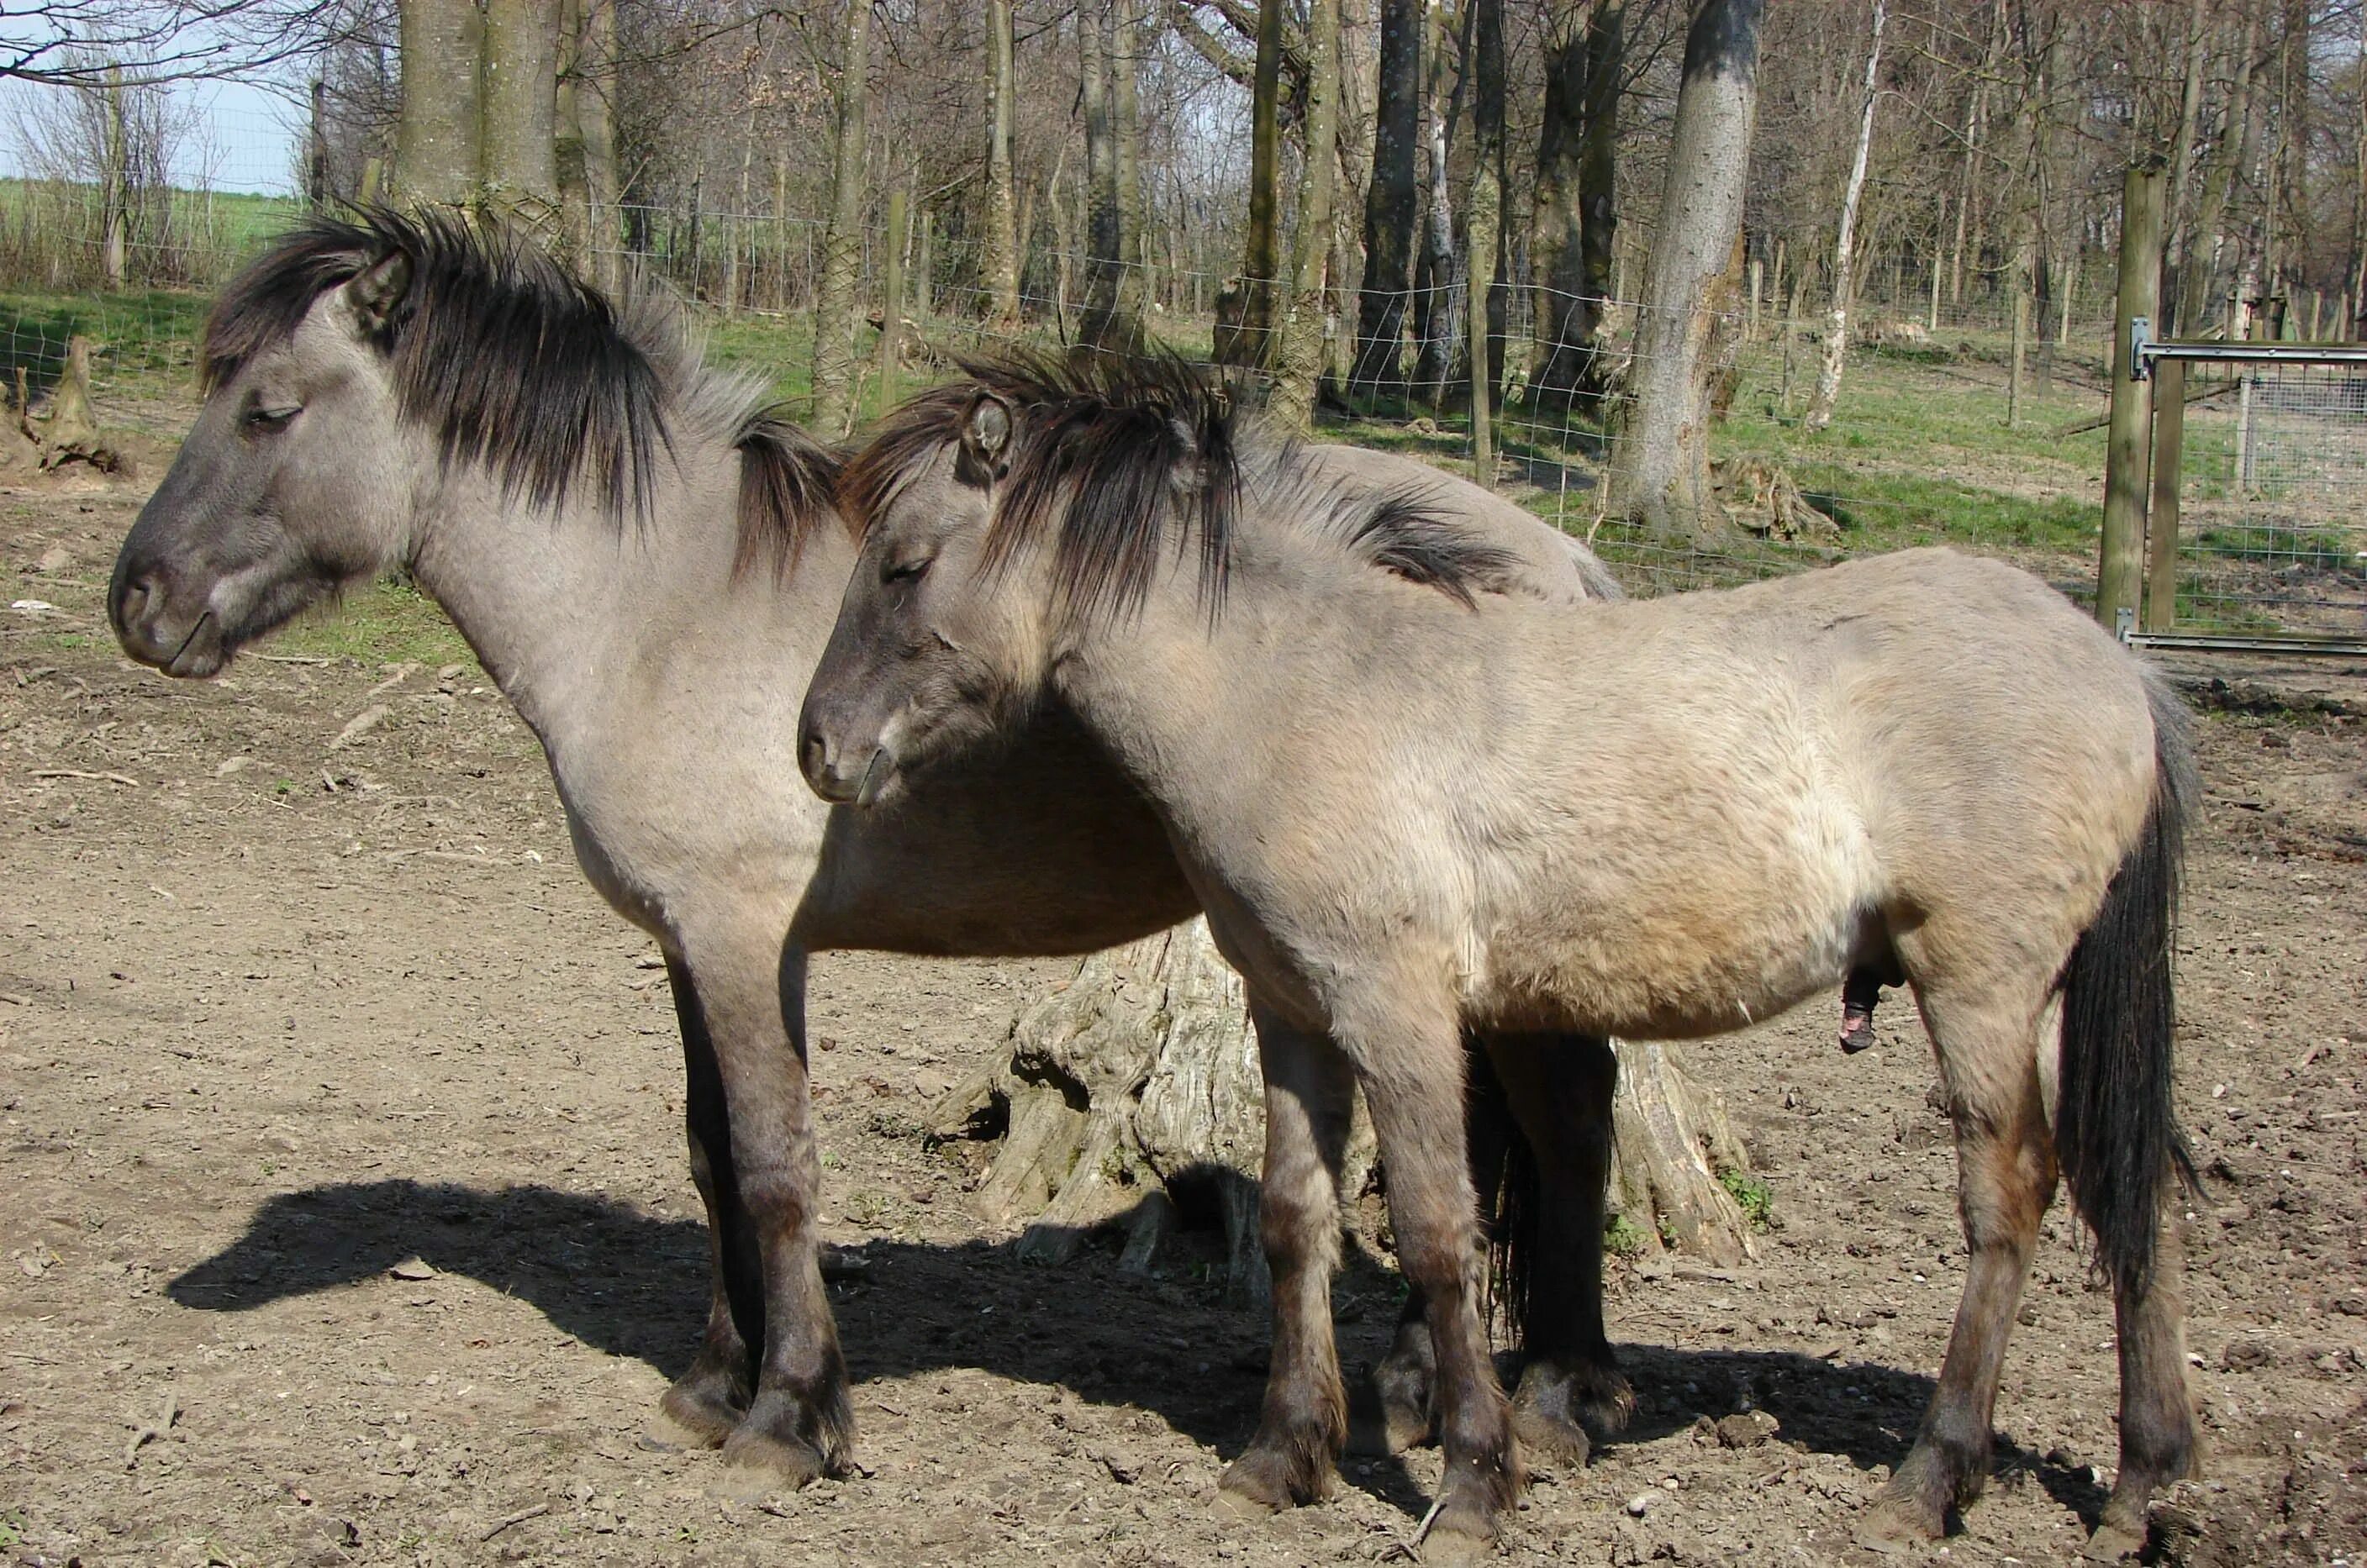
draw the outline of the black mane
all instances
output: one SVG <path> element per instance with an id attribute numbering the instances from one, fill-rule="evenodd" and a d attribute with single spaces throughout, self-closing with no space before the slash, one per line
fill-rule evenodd
<path id="1" fill-rule="evenodd" d="M 1127 356 L 1023 352 L 957 362 L 963 379 L 923 392 L 893 412 L 845 472 L 839 495 L 855 526 L 866 526 L 948 442 L 957 442 L 974 406 L 989 393 L 1009 405 L 1016 422 L 983 560 L 991 568 L 1030 539 L 1055 530 L 1056 592 L 1073 613 L 1126 615 L 1140 605 L 1149 589 L 1170 517 L 1184 523 L 1179 555 L 1196 534 L 1202 592 L 1213 612 L 1221 604 L 1242 479 L 1232 391 L 1179 356 L 1165 353 Z"/>
<path id="2" fill-rule="evenodd" d="M 1180 557 L 1197 536 L 1201 595 L 1213 615 L 1221 608 L 1237 513 L 1251 479 L 1238 397 L 1205 369 L 1170 352 L 1128 356 L 1024 352 L 957 361 L 962 378 L 921 393 L 890 413 L 843 474 L 838 499 L 855 527 L 865 528 L 960 434 L 981 396 L 993 395 L 1010 406 L 1015 421 L 999 501 L 982 557 L 990 569 L 1029 539 L 1054 535 L 1056 592 L 1073 614 L 1123 615 L 1139 606 L 1150 586 L 1171 517 L 1184 525 L 1173 547 Z M 1360 559 L 1473 607 L 1478 593 L 1505 592 L 1518 573 L 1519 558 L 1461 526 L 1439 483 L 1410 482 L 1371 492 L 1353 491 L 1305 470 L 1296 443 L 1283 442 L 1257 475 L 1294 509 L 1323 522 L 1331 536 Z"/>
<path id="3" fill-rule="evenodd" d="M 348 221 L 316 217 L 297 227 L 232 280 L 204 327 L 199 360 L 201 389 L 212 393 L 256 355 L 289 339 L 323 296 L 397 252 L 409 262 L 410 281 L 377 336 L 390 364 L 402 415 L 434 430 L 445 465 L 481 464 L 497 477 L 505 493 L 546 509 L 559 507 L 584 485 L 613 521 L 648 519 L 660 449 L 673 454 L 672 419 L 689 388 L 668 384 L 675 355 L 696 371 L 695 358 L 674 340 L 660 345 L 626 321 L 606 295 L 572 275 L 517 231 L 496 228 L 481 234 L 441 214 L 414 219 L 375 208 Z M 828 505 L 837 461 L 767 407 L 735 412 L 724 434 L 742 454 L 739 570 L 766 559 L 785 570 L 810 525 Z"/>

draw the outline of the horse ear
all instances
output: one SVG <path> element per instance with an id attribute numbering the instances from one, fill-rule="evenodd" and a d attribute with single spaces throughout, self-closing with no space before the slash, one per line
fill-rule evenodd
<path id="1" fill-rule="evenodd" d="M 981 393 L 972 403 L 963 421 L 961 431 L 961 476 L 981 485 L 1002 477 L 1006 470 L 1005 459 L 1013 431 L 1013 416 L 1008 404 L 992 393 Z"/>
<path id="2" fill-rule="evenodd" d="M 401 250 L 393 250 L 361 271 L 345 285 L 344 293 L 362 334 L 373 337 L 383 334 L 411 285 L 413 270 L 409 256 Z"/>

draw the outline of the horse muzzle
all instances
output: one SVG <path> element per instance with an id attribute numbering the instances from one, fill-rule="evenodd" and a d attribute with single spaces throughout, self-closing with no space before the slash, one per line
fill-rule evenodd
<path id="1" fill-rule="evenodd" d="M 885 743 L 840 750 L 821 729 L 810 726 L 801 739 L 799 752 L 801 769 L 810 786 L 821 798 L 833 805 L 864 807 L 876 804 L 896 778 L 898 764 L 894 752 Z"/>
<path id="2" fill-rule="evenodd" d="M 229 662 L 219 619 L 210 608 L 201 609 L 193 621 L 175 611 L 167 583 L 161 576 L 119 569 L 108 595 L 109 621 L 123 649 L 130 658 L 178 678 L 204 678 L 219 673 Z"/>

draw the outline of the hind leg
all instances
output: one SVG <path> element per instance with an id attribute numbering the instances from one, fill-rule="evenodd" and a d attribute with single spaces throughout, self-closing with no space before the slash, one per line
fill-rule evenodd
<path id="1" fill-rule="evenodd" d="M 1221 1478 L 1220 1497 L 1246 1511 L 1275 1511 L 1329 1496 L 1335 1476 L 1334 1459 L 1346 1435 L 1346 1404 L 1333 1336 L 1331 1287 L 1339 1250 L 1338 1188 L 1353 1106 L 1353 1080 L 1347 1061 L 1330 1039 L 1295 1030 L 1251 1001 L 1265 1084 L 1266 1130 L 1260 1206 L 1261 1235 L 1273 1279 L 1273 1354 L 1259 1428 L 1250 1446 Z"/>
<path id="2" fill-rule="evenodd" d="M 2037 1022 L 2044 999 L 1954 990 L 1925 985 L 1918 993 L 1935 1044 L 1956 1131 L 1960 1210 L 1968 1248 L 1967 1276 L 1936 1392 L 1911 1448 L 1860 1529 L 1860 1543 L 1886 1551 L 1942 1537 L 1950 1508 L 1968 1503 L 1983 1489 L 1990 1461 L 1992 1416 L 2008 1337 L 2056 1175 L 2036 1069 Z"/>
<path id="3" fill-rule="evenodd" d="M 753 1392 L 756 1362 L 750 1338 L 761 1345 L 763 1326 L 762 1288 L 756 1267 L 754 1242 L 731 1169 L 728 1112 L 715 1052 L 689 966 L 670 953 L 666 966 L 684 1046 L 686 1071 L 685 1122 L 692 1175 L 707 1214 L 710 1258 L 709 1314 L 698 1350 L 689 1367 L 663 1395 L 655 1438 L 676 1447 L 720 1446 L 739 1422 Z"/>
<path id="4" fill-rule="evenodd" d="M 2115 1292 L 2121 1385 L 2119 1473 L 2087 1554 L 2102 1560 L 2135 1554 L 2146 1540 L 2146 1506 L 2157 1487 L 2201 1475 L 2201 1441 L 2187 1380 L 2182 1304 L 2182 1247 L 2175 1221 L 2165 1220 L 2157 1233 L 2152 1277 L 2141 1286 Z"/>
<path id="5" fill-rule="evenodd" d="M 1632 1389 L 1620 1371 L 1604 1331 L 1602 1298 L 1602 1245 L 1617 1062 L 1607 1040 L 1591 1035 L 1517 1036 L 1490 1042 L 1492 1060 L 1538 1171 L 1537 1201 L 1529 1235 L 1513 1236 L 1513 1246 L 1527 1247 L 1525 1288 L 1515 1306 L 1528 1359 L 1512 1401 L 1515 1427 L 1523 1444 L 1569 1466 L 1584 1463 L 1591 1449 L 1585 1423 L 1605 1431 L 1622 1428 L 1635 1407 Z"/>

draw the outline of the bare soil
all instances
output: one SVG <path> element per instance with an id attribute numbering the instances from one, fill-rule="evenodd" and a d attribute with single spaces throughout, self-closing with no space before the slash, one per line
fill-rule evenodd
<path id="1" fill-rule="evenodd" d="M 842 954 L 817 964 L 814 1034 L 829 1179 L 826 1233 L 864 1264 L 831 1288 L 855 1379 L 863 1472 L 755 1507 L 710 1496 L 717 1460 L 647 1447 L 642 1424 L 692 1347 L 703 1312 L 704 1236 L 680 1146 L 681 1073 L 663 970 L 578 878 L 537 747 L 477 671 L 247 660 L 211 686 L 175 685 L 121 661 L 104 632 L 99 587 L 137 493 L 96 488 L 0 496 L 6 594 L 58 607 L 0 613 L 0 1562 L 37 1563 L 1283 1563 L 1408 1560 L 1438 1459 L 1347 1465 L 1335 1500 L 1266 1523 L 1214 1508 L 1216 1479 L 1255 1420 L 1265 1332 L 1182 1258 L 1162 1279 L 1122 1275 L 1106 1251 L 1053 1271 L 1025 1267 L 963 1205 L 979 1151 L 925 1145 L 914 1120 L 929 1097 L 998 1044 L 1023 1001 L 1066 965 L 923 963 Z M 2157 1547 L 2180 1563 L 2367 1562 L 2367 754 L 2359 691 L 2286 706 L 2274 687 L 2235 683 L 2202 725 L 2207 790 L 2183 929 L 2183 1106 L 2209 1190 L 2187 1204 L 2195 1380 L 2210 1444 L 2210 1480 L 2179 1489 Z M 1756 1260 L 1721 1272 L 1682 1262 L 1616 1269 L 1612 1315 L 1644 1407 L 1583 1472 L 1539 1475 L 1510 1532 L 1518 1561 L 1851 1562 L 1852 1521 L 1912 1437 L 1962 1279 L 1951 1151 L 1911 1009 L 1894 998 L 1879 1051 L 1844 1058 L 1822 1005 L 1689 1053 L 1696 1073 L 1726 1092 L 1774 1197 Z M 2112 1315 L 2059 1206 L 2030 1290 L 2000 1400 L 1998 1477 L 1943 1551 L 1957 1563 L 2062 1562 L 2099 1509 L 2115 1450 Z M 1338 1294 L 1351 1367 L 1377 1356 L 1398 1297 L 1395 1279 L 1362 1247 Z"/>

